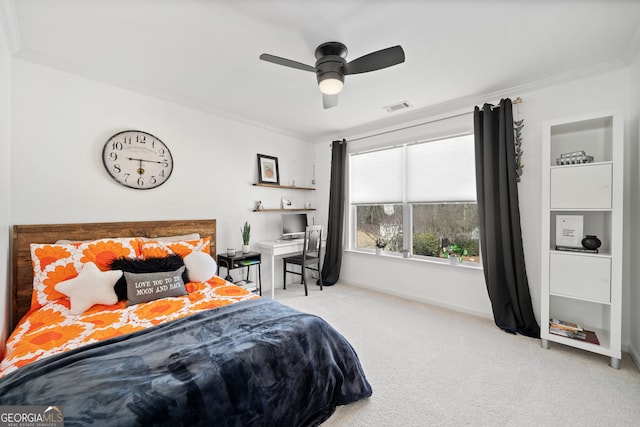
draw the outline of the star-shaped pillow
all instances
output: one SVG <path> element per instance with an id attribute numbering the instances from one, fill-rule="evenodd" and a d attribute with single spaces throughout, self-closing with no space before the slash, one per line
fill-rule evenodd
<path id="1" fill-rule="evenodd" d="M 122 270 L 117 270 L 101 271 L 93 261 L 85 264 L 77 277 L 58 283 L 54 288 L 70 298 L 70 313 L 75 315 L 80 314 L 96 304 L 112 305 L 118 303 L 118 298 L 114 290 L 114 285 L 122 275 Z"/>

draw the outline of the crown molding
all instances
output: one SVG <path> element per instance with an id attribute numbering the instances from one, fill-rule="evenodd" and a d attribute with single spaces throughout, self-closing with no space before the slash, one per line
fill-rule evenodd
<path id="1" fill-rule="evenodd" d="M 640 59 L 640 21 L 635 29 L 634 33 L 630 38 L 627 46 L 624 53 L 623 57 L 628 64 L 633 63 L 636 59 Z"/>
<path id="2" fill-rule="evenodd" d="M 454 115 L 464 111 L 471 112 L 474 106 L 486 103 L 496 103 L 502 98 L 523 96 L 524 93 L 603 73 L 612 70 L 629 66 L 623 59 L 618 59 L 611 61 L 557 75 L 514 86 L 497 91 L 485 93 L 474 94 L 403 113 L 395 117 L 364 124 L 322 135 L 315 140 L 316 144 L 339 139 L 361 138 L 369 134 L 393 131 L 393 127 L 397 128 Z"/>
<path id="3" fill-rule="evenodd" d="M 22 49 L 22 45 L 15 5 L 13 0 L 0 0 L 0 25 L 2 28 L 9 51 L 12 55 L 17 53 Z"/>

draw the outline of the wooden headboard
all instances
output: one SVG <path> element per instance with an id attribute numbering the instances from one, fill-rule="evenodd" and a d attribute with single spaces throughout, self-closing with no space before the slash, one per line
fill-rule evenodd
<path id="1" fill-rule="evenodd" d="M 14 225 L 12 236 L 12 280 L 11 303 L 11 331 L 15 327 L 20 319 L 29 309 L 31 302 L 33 274 L 30 250 L 30 243 L 54 243 L 59 240 L 69 240 L 76 241 L 115 237 L 142 237 L 153 238 L 163 236 L 181 235 L 193 233 L 198 233 L 202 236 L 211 236 L 211 255 L 216 258 L 216 219 L 207 220 L 186 220 L 134 222 L 94 223 L 63 224 Z"/>

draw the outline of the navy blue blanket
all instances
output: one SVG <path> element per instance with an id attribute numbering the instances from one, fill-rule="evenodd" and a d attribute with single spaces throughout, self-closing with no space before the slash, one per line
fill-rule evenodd
<path id="1" fill-rule="evenodd" d="M 318 425 L 332 414 L 336 406 L 350 403 L 371 395 L 372 391 L 355 352 L 347 340 L 320 317 L 302 313 L 269 299 L 261 298 L 203 312 L 152 328 L 60 354 L 26 366 L 0 379 L 0 405 L 58 405 L 64 409 L 65 426 L 84 425 L 250 426 L 293 426 Z"/>

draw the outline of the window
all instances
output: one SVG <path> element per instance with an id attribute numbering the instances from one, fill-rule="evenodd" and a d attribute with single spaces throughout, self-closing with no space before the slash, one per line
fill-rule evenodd
<path id="1" fill-rule="evenodd" d="M 403 235 L 402 231 L 403 223 L 403 204 L 393 204 L 381 205 L 375 204 L 373 205 L 362 205 L 356 206 L 357 229 L 356 244 L 357 248 L 375 249 L 377 239 L 380 238 L 384 241 L 386 251 L 400 252 L 403 248 Z"/>
<path id="2" fill-rule="evenodd" d="M 417 256 L 446 257 L 448 256 L 442 251 L 454 244 L 466 249 L 467 253 L 463 257 L 464 261 L 479 262 L 479 234 L 477 210 L 477 203 L 435 203 L 431 204 L 412 204 L 413 211 L 412 246 L 411 252 Z"/>
<path id="3" fill-rule="evenodd" d="M 350 176 L 350 208 L 353 247 L 366 250 L 375 249 L 376 239 L 384 240 L 386 252 L 399 252 L 408 248 L 414 256 L 425 257 L 446 258 L 449 250 L 453 244 L 466 248 L 465 261 L 479 262 L 479 236 L 475 181 L 475 168 L 473 134 L 431 141 L 406 144 L 368 152 L 351 154 L 349 166 Z"/>

